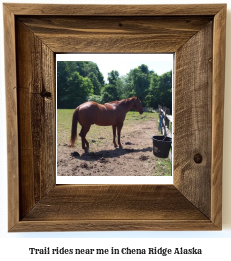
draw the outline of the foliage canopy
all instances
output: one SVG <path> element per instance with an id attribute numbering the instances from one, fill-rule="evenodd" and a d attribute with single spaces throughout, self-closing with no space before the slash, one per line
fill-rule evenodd
<path id="1" fill-rule="evenodd" d="M 75 108 L 82 103 L 89 101 L 95 101 L 98 103 L 104 103 L 116 100 L 120 100 L 126 98 L 134 96 L 139 96 L 144 107 L 151 107 L 156 108 L 160 105 L 168 107 L 171 111 L 172 105 L 172 71 L 167 72 L 159 76 L 154 71 L 150 70 L 147 65 L 142 64 L 137 68 L 131 70 L 124 76 L 120 76 L 118 70 L 113 70 L 108 73 L 108 83 L 105 83 L 103 75 L 100 71 L 96 63 L 88 61 L 57 61 L 57 109 L 63 108 L 70 109 Z"/>

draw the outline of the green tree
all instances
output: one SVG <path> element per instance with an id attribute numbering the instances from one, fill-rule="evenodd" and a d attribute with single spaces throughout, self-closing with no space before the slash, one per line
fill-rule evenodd
<path id="1" fill-rule="evenodd" d="M 116 86 L 116 83 L 119 77 L 119 73 L 120 72 L 113 70 L 112 71 L 108 73 L 108 81 L 110 85 L 112 85 Z"/>
<path id="2" fill-rule="evenodd" d="M 168 107 L 171 111 L 172 105 L 172 71 L 162 74 L 159 81 L 160 97 L 160 105 L 162 105 Z"/>
<path id="3" fill-rule="evenodd" d="M 90 72 L 87 76 L 88 79 L 90 79 L 94 87 L 94 95 L 100 95 L 102 86 L 101 86 L 100 82 L 99 82 L 97 77 L 96 76 L 93 72 Z"/>
<path id="4" fill-rule="evenodd" d="M 118 71 L 114 71 L 114 70 L 108 73 L 108 80 L 109 84 L 106 84 L 102 92 L 102 103 L 110 102 L 111 101 L 118 100 L 119 98 L 117 88 L 117 84 L 119 80 L 119 75 Z"/>
<path id="5" fill-rule="evenodd" d="M 57 107 L 59 108 L 63 108 L 63 98 L 65 94 L 68 87 L 67 84 L 67 79 L 69 74 L 67 69 L 66 67 L 66 63 L 63 61 L 58 61 L 57 64 Z"/>
<path id="6" fill-rule="evenodd" d="M 131 97 L 136 95 L 136 94 L 133 88 L 132 83 L 132 70 L 129 70 L 131 71 L 124 76 L 122 78 L 123 85 L 121 89 L 122 89 L 123 93 L 122 92 L 121 97 L 122 99 Z"/>
<path id="7" fill-rule="evenodd" d="M 104 84 L 103 76 L 98 67 L 95 63 L 91 62 L 79 61 L 58 61 L 57 64 L 57 108 L 73 108 L 85 101 L 92 95 L 100 95 L 102 88 Z"/>
<path id="8" fill-rule="evenodd" d="M 148 106 L 152 107 L 157 108 L 159 103 L 160 98 L 159 87 L 159 78 L 160 78 L 157 74 L 153 72 L 151 75 L 150 81 L 150 85 L 147 91 L 147 94 L 145 98 L 145 105 Z"/>
<path id="9" fill-rule="evenodd" d="M 77 72 L 79 72 L 81 76 L 86 77 L 88 77 L 89 74 L 93 73 L 96 77 L 101 86 L 101 88 L 104 84 L 104 79 L 103 75 L 100 71 L 96 63 L 89 61 L 78 61 L 77 63 L 76 61 L 77 68 Z"/>
<path id="10" fill-rule="evenodd" d="M 93 101 L 100 104 L 102 103 L 102 96 L 100 95 L 92 95 L 88 97 L 88 101 Z"/>
<path id="11" fill-rule="evenodd" d="M 143 101 L 146 95 L 146 93 L 149 87 L 150 82 L 149 71 L 147 66 L 143 64 L 142 65 L 137 68 L 136 68 L 131 71 L 130 70 L 131 78 L 130 76 L 131 81 L 131 85 L 132 89 L 131 94 L 138 96 Z"/>
<path id="12" fill-rule="evenodd" d="M 78 106 L 78 105 L 87 101 L 87 98 L 88 96 L 93 94 L 93 86 L 91 80 L 87 78 L 80 76 L 78 72 L 73 72 L 70 76 L 67 81 L 68 85 L 68 88 L 64 97 L 63 98 L 65 102 L 65 108 L 74 108 Z"/>
<path id="13" fill-rule="evenodd" d="M 139 96 L 142 102 L 143 106 L 149 106 L 157 108 L 159 104 L 167 107 L 171 109 L 172 105 L 172 71 L 168 72 L 160 76 L 153 71 L 149 71 L 148 66 L 144 64 L 142 64 L 136 68 L 131 70 L 124 76 L 120 77 L 118 71 L 114 70 L 108 73 L 108 84 L 105 84 L 102 73 L 100 72 L 96 63 L 88 61 L 66 61 L 60 62 L 57 63 L 57 108 L 73 108 L 86 101 L 89 100 L 95 101 L 99 103 L 103 103 L 135 96 Z"/>
<path id="14" fill-rule="evenodd" d="M 150 106 L 156 108 L 160 105 L 168 107 L 171 111 L 172 105 L 172 71 L 168 72 L 163 74 L 164 75 L 158 76 L 157 74 L 153 73 L 151 76 L 150 86 L 147 92 L 147 94 L 145 98 L 145 102 L 146 106 Z"/>

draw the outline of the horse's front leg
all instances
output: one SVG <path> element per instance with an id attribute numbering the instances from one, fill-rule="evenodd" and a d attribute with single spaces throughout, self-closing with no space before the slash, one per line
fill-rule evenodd
<path id="1" fill-rule="evenodd" d="M 120 140 L 121 131 L 123 126 L 123 123 L 122 123 L 118 125 L 117 128 L 118 140 L 119 148 L 123 148 L 122 147 Z"/>
<path id="2" fill-rule="evenodd" d="M 113 132 L 113 142 L 115 149 L 117 147 L 116 140 L 115 142 L 116 132 L 116 126 L 112 126 Z"/>

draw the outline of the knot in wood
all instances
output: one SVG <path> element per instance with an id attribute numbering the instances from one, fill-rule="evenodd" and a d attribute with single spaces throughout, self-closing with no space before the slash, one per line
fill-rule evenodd
<path id="1" fill-rule="evenodd" d="M 51 99 L 51 92 L 46 92 L 48 91 L 44 90 L 40 93 L 41 97 Z"/>
<path id="2" fill-rule="evenodd" d="M 200 164 L 202 161 L 202 155 L 198 153 L 196 154 L 195 154 L 194 158 L 194 162 L 198 164 Z"/>

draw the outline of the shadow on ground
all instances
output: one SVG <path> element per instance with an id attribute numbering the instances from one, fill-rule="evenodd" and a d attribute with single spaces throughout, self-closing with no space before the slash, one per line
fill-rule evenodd
<path id="1" fill-rule="evenodd" d="M 151 147 L 141 149 L 117 148 L 113 150 L 104 150 L 96 152 L 83 153 L 81 156 L 78 152 L 75 152 L 71 153 L 71 156 L 78 159 L 86 161 L 96 161 L 103 158 L 107 159 L 119 157 L 130 153 L 146 152 L 150 152 L 154 149 Z"/>

